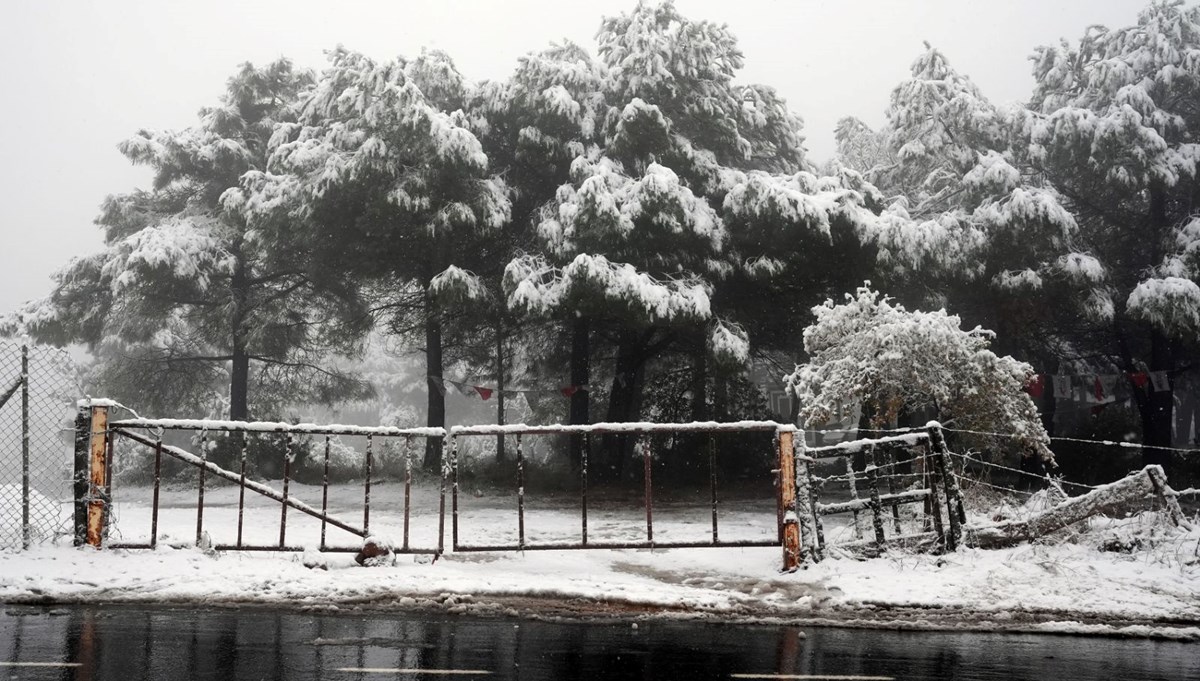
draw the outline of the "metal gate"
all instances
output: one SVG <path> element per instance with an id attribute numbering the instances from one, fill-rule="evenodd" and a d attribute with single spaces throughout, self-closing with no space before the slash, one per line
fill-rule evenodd
<path id="1" fill-rule="evenodd" d="M 920 431 L 808 450 L 796 426 L 768 421 L 656 424 L 524 425 L 410 429 L 261 422 L 161 419 L 114 419 L 109 412 L 116 404 L 103 400 L 80 401 L 75 444 L 76 495 L 75 542 L 117 548 L 155 548 L 159 541 L 161 508 L 194 515 L 194 536 L 176 536 L 175 542 L 223 550 L 296 551 L 359 551 L 370 545 L 398 554 L 549 550 L 781 547 L 784 570 L 796 569 L 806 559 L 820 560 L 826 548 L 822 519 L 832 514 L 854 514 L 860 544 L 859 513 L 871 513 L 875 547 L 921 541 L 933 550 L 954 549 L 961 539 L 964 514 L 955 475 L 946 463 L 941 427 L 934 422 Z M 729 536 L 721 519 L 727 493 L 719 487 L 715 440 L 722 435 L 769 434 L 770 451 L 762 451 L 764 468 L 753 484 L 759 503 L 750 513 L 758 524 L 758 536 Z M 536 438 L 580 438 L 582 458 L 563 492 L 568 500 L 550 514 L 559 525 L 551 536 L 529 536 L 528 449 Z M 684 436 L 702 444 L 688 451 L 689 461 L 704 469 L 704 502 L 673 510 L 690 518 L 664 534 L 659 512 L 652 441 L 655 436 Z M 614 523 L 610 509 L 608 535 L 597 531 L 586 441 L 595 436 L 634 438 L 638 473 L 622 479 L 641 488 L 622 492 L 623 513 Z M 463 536 L 464 503 L 476 496 L 463 489 L 461 454 L 467 441 L 503 437 L 515 444 L 515 458 L 503 461 L 500 504 L 474 513 L 478 531 L 470 540 Z M 140 509 L 149 512 L 141 529 L 123 521 L 122 536 L 110 536 L 112 512 L 118 500 L 111 476 L 114 449 L 122 444 L 153 453 L 153 495 Z M 843 458 L 856 451 L 868 453 L 864 470 L 869 496 L 857 498 L 856 477 L 847 459 L 851 499 L 834 503 L 820 503 L 820 488 L 829 480 L 813 476 L 815 462 Z M 357 488 L 330 485 L 331 437 L 357 437 L 363 446 Z M 246 474 L 251 440 L 274 442 L 282 474 L 278 484 L 257 481 Z M 441 466 L 422 483 L 426 513 L 413 514 L 415 456 L 432 439 L 441 447 Z M 381 480 L 375 469 L 389 440 L 403 460 L 403 497 L 393 484 L 390 494 L 373 502 L 373 487 L 396 480 Z M 160 503 L 164 455 L 195 472 L 195 491 L 174 488 L 175 503 Z M 295 464 L 299 438 L 308 438 L 310 460 L 323 461 L 325 474 L 309 490 L 298 494 Z M 922 453 L 909 461 L 920 469 L 900 491 L 895 487 L 893 447 L 918 447 Z M 309 519 L 308 541 L 296 541 L 288 512 L 319 521 L 319 543 Z M 923 503 L 926 512 L 915 519 L 916 532 L 903 532 L 899 507 Z M 192 451 L 163 441 L 170 432 L 189 433 Z M 232 463 L 223 467 L 209 458 L 220 438 Z M 266 501 L 252 520 L 247 515 L 250 496 Z M 350 535 L 350 541 L 326 542 L 330 528 Z M 385 519 L 383 532 L 372 528 L 373 512 Z M 225 493 L 222 508 L 206 495 Z M 223 520 L 205 514 L 223 510 Z M 422 534 L 410 538 L 410 524 Z M 251 527 L 257 539 L 242 536 Z M 331 504 L 331 489 L 341 500 Z"/>

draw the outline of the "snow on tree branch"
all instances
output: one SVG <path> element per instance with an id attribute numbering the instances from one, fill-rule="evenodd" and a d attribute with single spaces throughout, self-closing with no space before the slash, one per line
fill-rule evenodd
<path id="1" fill-rule="evenodd" d="M 537 314 L 551 314 L 559 311 L 587 309 L 593 307 L 603 310 L 617 310 L 645 323 L 664 323 L 706 320 L 711 314 L 708 287 L 697 279 L 658 280 L 628 264 L 611 262 L 602 255 L 580 254 L 562 268 L 549 267 L 544 260 L 531 256 L 515 260 L 506 268 L 505 283 L 510 308 Z"/>
<path id="2" fill-rule="evenodd" d="M 1200 287 L 1194 281 L 1177 277 L 1146 279 L 1138 284 L 1130 294 L 1127 303 L 1127 309 L 1133 317 L 1149 322 L 1168 335 L 1185 337 L 1200 334 Z"/>
<path id="3" fill-rule="evenodd" d="M 1034 375 L 1033 368 L 1008 356 L 999 357 L 987 349 L 992 333 L 983 329 L 961 330 L 959 318 L 941 310 L 933 312 L 909 311 L 867 286 L 837 306 L 831 300 L 813 309 L 816 321 L 804 331 L 804 343 L 811 360 L 783 379 L 801 402 L 800 416 L 807 425 L 831 421 L 841 404 L 864 404 L 876 427 L 892 423 L 902 410 L 935 409 L 940 420 L 953 421 L 960 428 L 1013 434 L 1024 449 L 1052 462 L 1048 439 L 1033 403 L 1022 387 Z"/>

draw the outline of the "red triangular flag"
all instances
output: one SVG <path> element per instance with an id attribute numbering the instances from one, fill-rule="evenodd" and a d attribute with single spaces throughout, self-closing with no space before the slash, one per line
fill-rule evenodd
<path id="1" fill-rule="evenodd" d="M 579 386 L 572 385 L 561 388 L 561 393 L 566 397 L 572 397 L 579 390 Z"/>
<path id="2" fill-rule="evenodd" d="M 1105 398 L 1105 392 L 1099 376 L 1094 377 L 1094 384 L 1093 389 L 1096 400 L 1102 402 Z"/>
<path id="3" fill-rule="evenodd" d="M 489 399 L 493 393 L 493 389 L 479 386 L 472 386 L 477 394 L 485 401 Z"/>
<path id="4" fill-rule="evenodd" d="M 1044 395 L 1045 382 L 1044 377 L 1039 374 L 1035 374 L 1025 386 L 1025 391 L 1034 398 L 1040 398 Z"/>

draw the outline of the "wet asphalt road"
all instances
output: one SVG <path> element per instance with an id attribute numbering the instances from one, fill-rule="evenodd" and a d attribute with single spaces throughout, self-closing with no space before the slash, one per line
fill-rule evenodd
<path id="1" fill-rule="evenodd" d="M 1200 679 L 1200 644 L 1139 640 L 1005 634 L 934 633 L 656 622 L 628 623 L 551 623 L 378 611 L 300 612 L 257 608 L 221 609 L 107 606 L 43 608 L 0 605 L 0 679 L 219 679 L 223 680 L 386 679 L 656 680 L 759 679 L 1047 679 L 1058 681 L 1085 679 Z"/>

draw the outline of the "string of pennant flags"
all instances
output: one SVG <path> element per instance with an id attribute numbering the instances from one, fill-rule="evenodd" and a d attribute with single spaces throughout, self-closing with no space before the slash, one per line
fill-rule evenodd
<path id="1" fill-rule="evenodd" d="M 1117 401 L 1118 397 L 1127 399 L 1129 395 L 1122 387 L 1131 384 L 1140 390 L 1150 390 L 1156 392 L 1171 390 L 1168 371 L 1152 371 L 1148 372 L 1128 372 L 1121 374 L 1065 375 L 1035 374 L 1023 389 L 1035 399 L 1043 397 L 1048 389 L 1055 398 L 1102 403 Z M 589 385 L 566 385 L 555 388 L 499 388 L 448 379 L 430 375 L 427 379 L 432 388 L 444 396 L 451 390 L 464 396 L 477 397 L 485 401 L 500 393 L 507 397 L 514 397 L 519 395 L 534 396 L 557 393 L 568 399 L 579 392 L 590 391 Z M 625 381 L 623 376 L 617 376 L 617 382 L 623 386 Z"/>
<path id="2" fill-rule="evenodd" d="M 514 389 L 506 388 L 502 390 L 493 386 L 475 385 L 469 382 L 464 382 L 447 379 L 431 375 L 427 377 L 429 384 L 443 396 L 452 391 L 468 397 L 477 397 L 485 401 L 490 400 L 494 395 L 502 394 L 506 397 L 514 397 L 520 395 L 533 396 L 557 393 L 568 399 L 579 392 L 585 392 L 590 389 L 588 385 L 567 385 L 556 388 L 529 389 L 523 388 Z M 622 377 L 618 377 L 618 382 L 622 382 Z"/>
<path id="3" fill-rule="evenodd" d="M 1077 399 L 1082 395 L 1087 401 L 1102 402 L 1115 401 L 1121 392 L 1127 397 L 1129 393 L 1123 389 L 1130 385 L 1141 391 L 1163 392 L 1171 389 L 1168 371 L 1152 371 L 1148 372 L 1127 372 L 1122 374 L 1060 375 L 1035 374 L 1025 386 L 1025 391 L 1035 398 L 1041 398 L 1049 389 L 1054 398 L 1069 399 Z"/>

